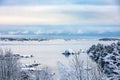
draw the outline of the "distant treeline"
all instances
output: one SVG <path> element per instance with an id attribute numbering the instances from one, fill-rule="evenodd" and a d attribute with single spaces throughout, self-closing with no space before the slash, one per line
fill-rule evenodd
<path id="1" fill-rule="evenodd" d="M 120 41 L 120 39 L 116 38 L 101 38 L 103 39 L 99 39 L 99 41 Z"/>
<path id="2" fill-rule="evenodd" d="M 0 38 L 1 41 L 45 41 L 49 39 L 41 39 L 29 38 Z"/>

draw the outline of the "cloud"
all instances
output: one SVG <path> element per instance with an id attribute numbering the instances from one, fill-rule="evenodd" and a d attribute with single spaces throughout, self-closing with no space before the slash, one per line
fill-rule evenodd
<path id="1" fill-rule="evenodd" d="M 79 34 L 83 34 L 87 32 L 83 32 L 85 31 L 79 29 L 76 33 Z"/>
<path id="2" fill-rule="evenodd" d="M 66 12 L 81 11 L 88 11 L 103 12 L 108 12 L 117 11 L 119 7 L 120 6 L 106 5 L 101 5 L 103 6 L 99 5 L 43 5 L 39 6 L 1 6 L 0 9 L 1 13 L 0 14 L 16 14 L 17 15 L 18 14 L 23 15 L 21 14 L 25 15 L 26 14 L 27 16 L 27 13 L 33 14 L 34 13 L 41 13 L 50 12 L 48 13 L 57 12 L 55 13 L 60 12 Z"/>
<path id="3" fill-rule="evenodd" d="M 53 25 L 36 25 L 38 26 L 34 25 L 26 26 L 27 27 L 20 25 L 22 26 L 13 25 L 8 27 L 3 26 L 3 28 L 4 28 L 6 29 L 2 29 L 0 26 L 0 31 L 1 29 L 0 33 L 4 33 L 1 35 L 5 34 L 4 35 L 25 35 L 23 34 L 27 35 L 32 34 L 32 35 L 36 34 L 34 35 L 50 34 L 78 34 L 82 35 L 87 34 L 94 34 L 92 33 L 96 34 L 100 34 L 113 33 L 119 33 L 120 31 L 120 27 L 119 27 L 120 25 L 71 25 L 67 26 L 63 25 L 55 25 L 57 26 Z M 18 29 L 13 29 L 16 27 Z M 22 27 L 22 31 L 21 29 Z"/>
<path id="4" fill-rule="evenodd" d="M 117 3 L 120 7 L 120 0 L 115 0 L 116 1 L 116 5 Z"/>
<path id="5" fill-rule="evenodd" d="M 48 4 L 46 5 L 50 4 L 48 5 L 52 5 L 55 4 L 53 5 L 58 4 L 94 4 L 105 5 L 109 5 L 114 4 L 112 3 L 116 1 L 114 0 L 93 0 L 95 1 L 91 0 L 0 0 L 1 5 L 42 5 L 40 4 L 44 5 Z"/>
<path id="6" fill-rule="evenodd" d="M 35 35 L 39 35 L 43 33 L 40 31 L 35 31 L 34 33 Z"/>
<path id="7" fill-rule="evenodd" d="M 20 31 L 12 31 L 8 32 L 8 35 L 15 35 L 20 33 Z"/>
<path id="8" fill-rule="evenodd" d="M 90 24 L 119 24 L 120 22 L 120 16 L 118 12 L 118 6 L 105 6 L 81 5 L 49 5 L 43 6 L 4 6 L 0 7 L 0 12 L 1 10 L 0 17 L 0 24 L 15 25 L 69 25 Z"/>
<path id="9" fill-rule="evenodd" d="M 118 26 L 112 25 L 114 26 L 107 25 L 109 26 L 101 25 L 102 26 L 97 26 L 89 27 L 83 30 L 86 32 L 91 33 L 103 34 L 106 33 L 110 33 L 120 32 L 120 27 Z M 111 35 L 112 35 L 113 34 L 111 34 Z"/>
<path id="10" fill-rule="evenodd" d="M 9 32 L 6 34 L 10 35 L 14 35 L 25 34 L 29 34 L 29 31 L 28 30 L 22 31 L 16 31 L 12 30 L 14 31 L 7 31 Z"/>
<path id="11" fill-rule="evenodd" d="M 29 34 L 29 31 L 27 30 L 19 32 L 22 34 Z"/>
<path id="12" fill-rule="evenodd" d="M 1 33 L 0 33 L 1 36 L 3 34 Z"/>

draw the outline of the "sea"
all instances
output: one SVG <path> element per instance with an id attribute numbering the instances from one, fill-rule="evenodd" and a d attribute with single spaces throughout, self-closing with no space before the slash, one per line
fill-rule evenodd
<path id="1" fill-rule="evenodd" d="M 120 38 L 120 36 L 83 36 L 75 34 L 41 34 L 39 35 L 0 35 L 0 38 L 25 38 L 30 39 L 34 38 L 37 39 L 94 39 L 107 38 Z"/>

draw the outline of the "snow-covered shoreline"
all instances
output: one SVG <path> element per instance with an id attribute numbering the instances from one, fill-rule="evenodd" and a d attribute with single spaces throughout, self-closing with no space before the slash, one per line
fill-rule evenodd
<path id="1" fill-rule="evenodd" d="M 101 44 L 108 45 L 112 43 L 117 41 L 100 41 L 97 39 L 77 39 L 72 40 L 56 39 L 50 39 L 52 40 L 40 41 L 0 41 L 0 48 L 4 49 L 9 48 L 7 49 L 11 49 L 14 54 L 27 55 L 32 55 L 35 57 L 25 59 L 21 59 L 21 62 L 24 64 L 30 64 L 36 62 L 36 63 L 40 63 L 41 65 L 45 65 L 51 67 L 57 74 L 56 70 L 57 72 L 57 64 L 55 64 L 59 61 L 66 65 L 68 65 L 70 60 L 70 58 L 66 58 L 65 56 L 60 53 L 63 53 L 65 50 L 70 49 L 71 49 L 76 52 L 80 50 L 80 49 L 85 50 L 86 50 L 91 46 L 94 44 L 103 43 Z M 87 60 L 87 56 L 85 53 L 82 53 L 81 55 L 81 59 L 83 60 Z"/>
<path id="2" fill-rule="evenodd" d="M 53 62 L 55 67 L 56 64 L 56 61 L 61 60 L 65 61 L 66 57 L 65 59 L 64 57 L 61 53 L 68 49 L 71 49 L 75 51 L 79 51 L 81 49 L 85 50 L 87 49 L 94 44 L 100 43 L 105 44 L 107 45 L 112 43 L 117 41 L 100 41 L 96 39 L 80 39 L 72 40 L 56 39 L 50 39 L 52 40 L 43 41 L 37 42 L 39 41 L 0 41 L 0 48 L 7 48 L 12 50 L 14 54 L 15 53 L 18 53 L 22 55 L 32 55 L 36 57 L 34 58 L 31 60 L 30 60 L 31 62 L 35 60 L 36 61 L 41 63 L 42 62 L 44 64 L 53 66 Z M 29 62 L 28 60 L 24 62 Z M 51 63 L 48 62 L 51 61 Z"/>

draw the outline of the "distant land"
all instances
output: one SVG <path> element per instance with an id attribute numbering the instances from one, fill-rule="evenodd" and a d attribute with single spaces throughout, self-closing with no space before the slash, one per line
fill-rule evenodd
<path id="1" fill-rule="evenodd" d="M 89 38 L 93 39 L 94 37 L 94 39 L 107 38 L 120 38 L 120 34 L 118 33 L 113 33 L 115 34 L 111 33 L 108 33 L 104 34 L 106 33 L 100 34 L 91 33 L 87 34 L 89 33 L 84 34 L 86 33 L 80 34 L 66 33 L 59 33 L 61 34 L 56 33 L 52 33 L 50 34 L 35 34 L 37 35 L 33 34 L 16 34 L 12 35 L 4 34 L 6 35 L 1 34 L 0 37 L 1 38 L 34 38 L 39 39 L 37 38 L 42 39 L 91 39 Z"/>
<path id="2" fill-rule="evenodd" d="M 116 38 L 101 38 L 103 39 L 99 39 L 99 41 L 120 41 L 120 39 Z"/>
<path id="3" fill-rule="evenodd" d="M 51 39 L 49 38 L 49 39 L 46 38 L 0 38 L 0 41 L 48 41 L 49 40 L 55 39 L 55 38 L 52 38 Z M 100 38 L 100 39 L 98 39 L 99 41 L 120 41 L 120 38 Z M 72 40 L 72 39 L 64 39 L 65 41 Z M 81 38 L 81 39 L 84 39 L 84 38 Z M 57 39 L 57 38 L 56 38 Z M 91 39 L 91 38 L 90 38 Z M 93 39 L 94 39 L 94 38 Z"/>

